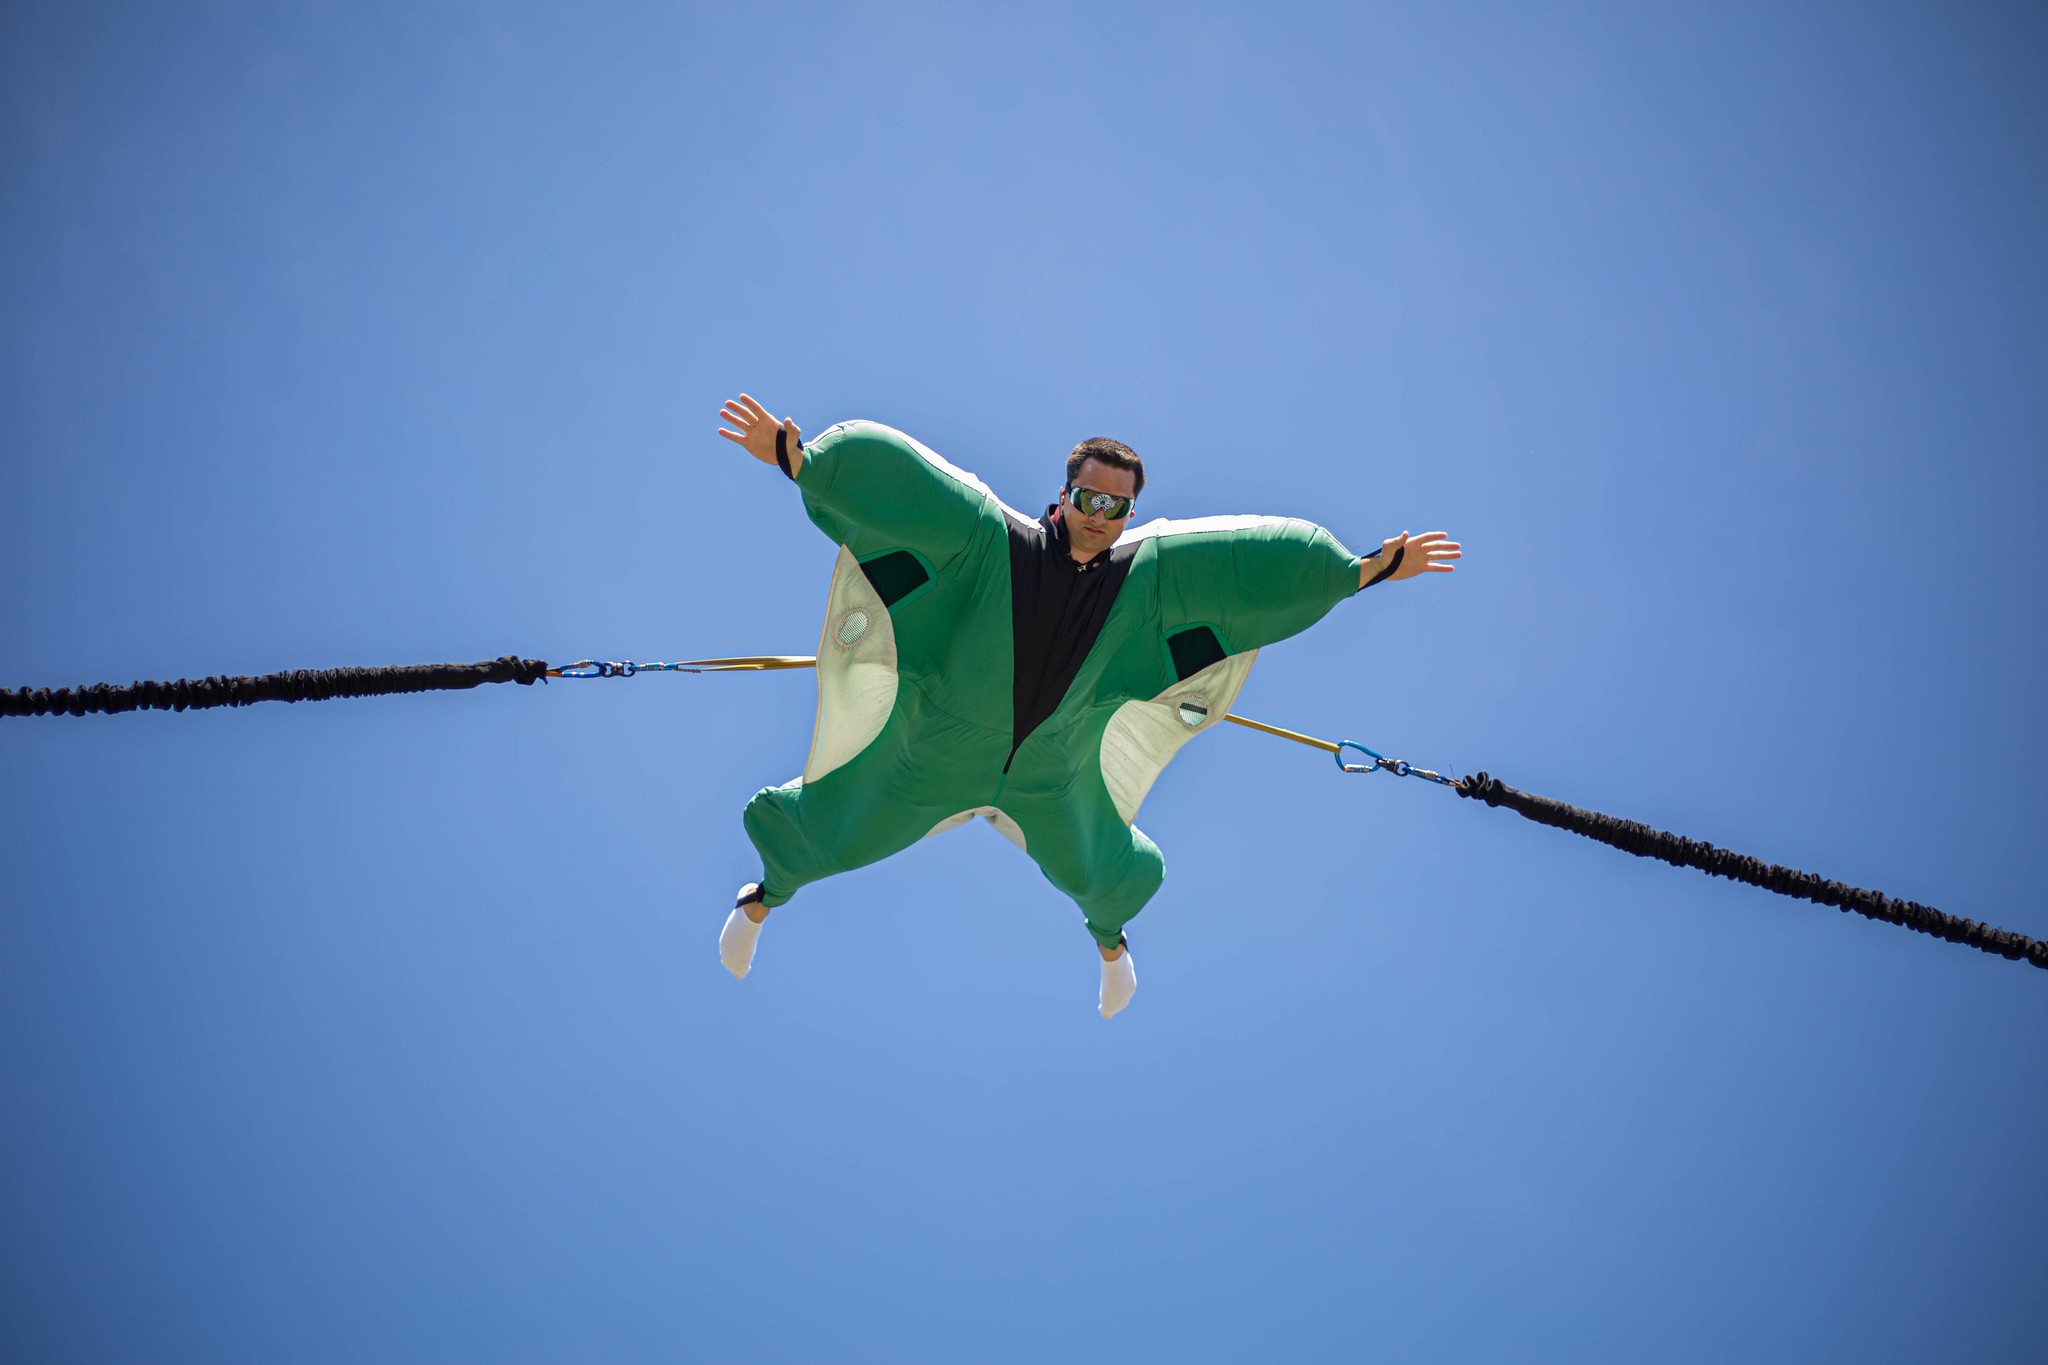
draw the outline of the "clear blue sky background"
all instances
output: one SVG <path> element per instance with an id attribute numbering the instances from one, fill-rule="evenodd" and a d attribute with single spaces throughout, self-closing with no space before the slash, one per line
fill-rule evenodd
<path id="1" fill-rule="evenodd" d="M 779 478 L 713 435 L 718 402 L 743 387 L 813 430 L 853 415 L 894 423 L 1034 508 L 1076 439 L 1110 433 L 1148 458 L 1146 514 L 1297 513 L 1363 548 L 1398 530 L 1448 529 L 1468 547 L 1458 574 L 1375 591 L 1262 658 L 1239 707 L 2044 936 L 2043 510 L 2048 507 L 2048 18 L 2031 5 L 1197 7 L 811 7 L 61 4 L 0 6 L 0 676 L 11 687 L 475 658 L 810 652 L 832 555 Z M 1142 989 L 1116 1021 L 1095 1016 L 1096 959 L 1071 907 L 984 826 L 813 889 L 770 922 L 751 978 L 723 975 L 714 938 L 752 863 L 739 808 L 803 764 L 814 683 L 799 674 L 593 683 L 240 711 L 5 722 L 0 728 L 0 1356 L 41 1361 L 1075 1359 L 2037 1360 L 2048 1270 L 2048 978 L 2022 965 L 1602 849 L 1410 781 L 1340 777 L 1323 756 L 1233 729 L 1187 749 L 1140 818 L 1168 854 L 1166 888 L 1132 929 Z"/>

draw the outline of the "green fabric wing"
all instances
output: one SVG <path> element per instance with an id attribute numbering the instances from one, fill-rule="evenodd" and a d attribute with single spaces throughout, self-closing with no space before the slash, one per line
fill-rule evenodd
<path id="1" fill-rule="evenodd" d="M 904 434 L 875 422 L 853 421 L 836 424 L 807 444 L 796 480 L 809 518 L 826 534 L 862 560 L 892 550 L 909 549 L 925 560 L 934 574 L 965 550 L 988 517 L 1001 518 L 1001 504 L 979 479 L 955 467 Z"/>
<path id="2" fill-rule="evenodd" d="M 1162 630 L 1175 655 L 1181 677 L 1205 652 L 1199 636 L 1186 633 L 1207 626 L 1224 656 L 1258 649 L 1304 631 L 1358 589 L 1361 561 L 1324 528 L 1305 521 L 1274 517 L 1214 517 L 1183 521 L 1155 521 L 1129 534 L 1156 540 Z"/>

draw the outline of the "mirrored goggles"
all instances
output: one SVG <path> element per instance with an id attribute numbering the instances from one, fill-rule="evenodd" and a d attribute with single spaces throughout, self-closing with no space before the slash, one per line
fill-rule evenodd
<path id="1" fill-rule="evenodd" d="M 1069 485 L 1064 488 L 1070 503 L 1085 515 L 1100 516 L 1107 520 L 1120 520 L 1129 516 L 1134 506 L 1135 498 L 1118 496 Z"/>

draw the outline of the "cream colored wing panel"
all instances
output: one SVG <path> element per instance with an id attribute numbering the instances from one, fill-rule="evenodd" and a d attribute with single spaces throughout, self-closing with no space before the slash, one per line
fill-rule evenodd
<path id="1" fill-rule="evenodd" d="M 890 615 L 850 552 L 841 546 L 828 595 L 828 608 L 817 651 L 818 704 L 812 744 L 802 777 L 813 782 L 850 760 L 870 744 L 885 726 L 892 711 L 898 688 L 897 651 Z"/>
<path id="2" fill-rule="evenodd" d="M 1258 654 L 1255 650 L 1222 659 L 1148 700 L 1132 700 L 1118 707 L 1105 731 L 1101 751 L 1101 771 L 1120 818 L 1130 824 L 1158 776 L 1184 743 L 1195 735 L 1224 721 Z"/>

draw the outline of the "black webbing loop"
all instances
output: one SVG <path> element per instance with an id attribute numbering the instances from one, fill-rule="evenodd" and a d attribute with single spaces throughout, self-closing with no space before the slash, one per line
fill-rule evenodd
<path id="1" fill-rule="evenodd" d="M 219 676 L 170 682 L 138 681 L 126 686 L 100 684 L 77 688 L 0 690 L 0 716 L 105 713 L 150 709 L 179 711 L 271 701 L 296 702 L 442 690 L 465 690 L 487 683 L 515 682 L 527 686 L 546 675 L 546 662 L 509 655 L 478 663 L 288 671 L 260 676 Z"/>
<path id="2" fill-rule="evenodd" d="M 1397 547 L 1392 558 L 1384 568 L 1365 583 L 1364 587 L 1369 588 L 1386 579 L 1400 567 L 1405 551 L 1405 544 Z M 1381 551 L 1377 549 L 1364 557 L 1369 559 L 1378 557 Z"/>
<path id="3" fill-rule="evenodd" d="M 776 432 L 776 460 L 785 476 L 794 481 L 795 476 L 792 469 L 787 447 L 787 428 L 778 425 Z"/>
<path id="4" fill-rule="evenodd" d="M 1637 823 L 1578 808 L 1509 787 L 1483 772 L 1459 780 L 1455 787 L 1460 796 L 1479 800 L 1491 807 L 1505 806 L 1537 823 L 1566 830 L 1628 852 L 1753 885 L 1772 892 L 1856 912 L 1869 917 L 2048 970 L 2048 943 L 1924 906 L 1749 857 Z"/>

